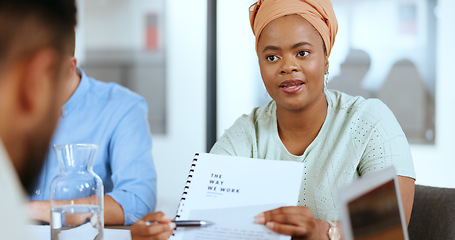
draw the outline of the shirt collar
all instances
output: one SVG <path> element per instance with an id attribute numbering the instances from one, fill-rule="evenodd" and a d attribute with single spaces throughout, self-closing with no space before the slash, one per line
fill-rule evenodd
<path id="1" fill-rule="evenodd" d="M 62 117 L 65 117 L 77 104 L 81 99 L 86 92 L 86 91 L 89 87 L 89 83 L 87 77 L 85 73 L 81 68 L 77 67 L 76 69 L 76 73 L 80 76 L 81 79 L 79 84 L 76 90 L 70 98 L 65 104 L 62 108 Z"/>

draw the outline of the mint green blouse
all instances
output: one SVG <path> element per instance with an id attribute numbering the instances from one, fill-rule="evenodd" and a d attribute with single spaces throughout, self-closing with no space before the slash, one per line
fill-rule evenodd
<path id="1" fill-rule="evenodd" d="M 398 175 L 415 178 L 414 168 L 410 148 L 405 135 L 395 117 L 386 105 L 378 99 L 365 99 L 361 97 L 355 97 L 333 90 L 325 90 L 328 106 L 326 118 L 318 135 L 301 156 L 297 156 L 289 153 L 281 141 L 278 132 L 276 114 L 276 102 L 272 100 L 265 106 L 256 108 L 248 115 L 241 116 L 224 134 L 215 144 L 210 152 L 216 154 L 232 155 L 263 159 L 282 160 L 288 160 L 304 162 L 304 171 L 298 204 L 300 206 L 306 206 L 310 208 L 315 218 L 320 219 L 324 217 L 324 213 L 338 211 L 337 194 L 338 188 L 352 182 L 361 176 L 384 168 L 393 165 Z"/>

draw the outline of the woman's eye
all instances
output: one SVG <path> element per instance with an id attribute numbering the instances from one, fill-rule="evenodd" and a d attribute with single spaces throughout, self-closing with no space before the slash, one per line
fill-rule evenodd
<path id="1" fill-rule="evenodd" d="M 298 54 L 298 56 L 303 57 L 307 56 L 309 53 L 308 51 L 300 51 Z"/>
<path id="2" fill-rule="evenodd" d="M 270 55 L 265 58 L 270 62 L 273 62 L 279 59 L 278 58 L 278 57 L 274 55 Z"/>

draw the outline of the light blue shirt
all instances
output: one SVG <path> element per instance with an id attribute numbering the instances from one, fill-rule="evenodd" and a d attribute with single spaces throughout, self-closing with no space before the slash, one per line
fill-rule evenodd
<path id="1" fill-rule="evenodd" d="M 133 224 L 130 214 L 139 219 L 155 209 L 156 201 L 156 175 L 152 155 L 152 143 L 148 120 L 148 108 L 144 99 L 126 88 L 114 83 L 106 83 L 87 77 L 82 70 L 78 69 L 82 80 L 75 92 L 62 109 L 62 116 L 52 141 L 50 149 L 37 183 L 35 191 L 29 200 L 49 200 L 51 182 L 58 174 L 60 170 L 52 145 L 56 144 L 79 143 L 93 143 L 99 146 L 93 166 L 94 172 L 100 176 L 104 185 L 104 193 L 110 196 L 122 206 L 125 216 L 125 225 Z"/>

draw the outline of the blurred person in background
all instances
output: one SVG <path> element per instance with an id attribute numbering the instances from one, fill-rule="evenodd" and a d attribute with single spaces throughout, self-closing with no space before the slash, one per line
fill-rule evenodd
<path id="1" fill-rule="evenodd" d="M 51 143 L 43 168 L 32 193 L 29 197 L 29 203 L 30 215 L 32 219 L 50 223 L 50 210 L 49 193 L 52 181 L 59 173 L 60 169 L 56 156 L 51 147 L 55 144 L 86 143 L 99 145 L 93 165 L 93 171 L 100 176 L 104 186 L 104 215 L 105 225 L 130 225 L 137 219 L 144 217 L 147 213 L 154 211 L 156 203 L 156 175 L 152 157 L 152 142 L 148 119 L 148 108 L 145 99 L 126 88 L 115 83 L 107 83 L 88 77 L 81 68 L 77 68 L 77 60 L 74 56 L 75 44 L 75 35 L 73 30 L 71 53 L 66 56 L 65 60 L 68 64 L 65 77 L 61 80 L 66 84 L 63 93 L 64 97 L 60 104 L 62 112 L 58 126 Z"/>

